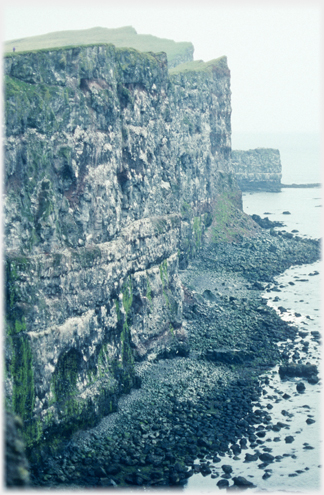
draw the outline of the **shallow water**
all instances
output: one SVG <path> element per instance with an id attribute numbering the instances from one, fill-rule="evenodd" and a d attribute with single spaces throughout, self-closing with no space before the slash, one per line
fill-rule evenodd
<path id="1" fill-rule="evenodd" d="M 287 428 L 281 428 L 279 432 L 266 429 L 266 436 L 261 439 L 263 443 L 255 447 L 245 449 L 235 458 L 226 454 L 211 471 L 220 475 L 216 479 L 198 474 L 193 475 L 188 481 L 185 491 L 205 493 L 212 493 L 218 490 L 217 483 L 223 473 L 220 465 L 229 464 L 233 469 L 232 476 L 243 476 L 257 486 L 248 491 L 289 492 L 301 493 L 319 491 L 322 485 L 321 478 L 321 454 L 322 442 L 320 425 L 321 381 L 315 385 L 308 384 L 306 379 L 296 378 L 288 380 L 281 380 L 277 365 L 266 374 L 269 378 L 269 384 L 262 386 L 264 393 L 258 402 L 267 408 L 268 403 L 272 425 L 280 421 L 287 424 Z M 301 337 L 297 338 L 290 355 L 297 349 L 302 363 L 309 362 L 320 366 L 320 346 L 313 338 L 311 331 L 321 331 L 321 269 L 322 261 L 309 265 L 293 266 L 275 279 L 277 284 L 263 294 L 269 305 L 275 308 L 284 307 L 287 311 L 282 313 L 277 309 L 283 319 L 290 321 L 302 331 L 309 334 L 302 340 L 310 342 L 307 354 L 301 351 Z M 299 229 L 299 235 L 317 238 L 321 236 L 320 210 L 321 198 L 320 189 L 286 189 L 279 193 L 258 193 L 244 194 L 243 199 L 244 211 L 250 214 L 256 213 L 263 217 L 268 215 L 270 220 L 284 221 L 286 226 L 282 228 L 290 232 L 294 229 Z M 262 461 L 244 462 L 246 452 L 252 454 L 257 450 L 262 453 L 264 448 L 270 449 L 271 456 L 282 456 L 264 467 L 258 467 Z M 295 387 L 298 381 L 303 381 L 306 387 L 305 393 L 298 393 Z M 294 439 L 292 443 L 286 443 L 285 438 L 291 434 Z M 313 424 L 306 424 L 307 418 L 315 420 Z M 282 348 L 287 348 L 287 342 L 278 344 Z M 284 210 L 290 211 L 290 215 L 283 215 Z M 284 399 L 283 394 L 288 394 L 290 398 Z M 262 478 L 266 474 L 271 475 L 266 479 Z M 230 485 L 234 483 L 229 479 Z"/>
<path id="2" fill-rule="evenodd" d="M 276 366 L 265 375 L 269 377 L 270 384 L 261 386 L 267 394 L 260 397 L 259 403 L 265 406 L 270 405 L 269 413 L 273 425 L 280 421 L 287 424 L 288 428 L 282 428 L 278 433 L 270 430 L 263 439 L 264 443 L 254 448 L 244 449 L 235 461 L 232 456 L 225 455 L 219 464 L 215 464 L 215 470 L 219 475 L 223 474 L 221 464 L 230 464 L 233 468 L 233 476 L 243 476 L 254 483 L 257 487 L 248 491 L 281 491 L 308 492 L 312 490 L 319 490 L 321 486 L 321 449 L 320 424 L 321 384 L 309 385 L 307 381 L 300 378 L 281 380 Z M 315 304 L 309 299 L 301 303 L 296 299 L 304 297 L 304 289 L 306 282 L 296 282 L 295 286 L 287 285 L 289 281 L 296 280 L 296 275 L 304 280 L 307 276 L 312 282 L 308 287 L 308 295 L 317 294 L 320 283 L 319 275 L 308 276 L 309 273 L 320 270 L 320 261 L 311 265 L 305 265 L 298 267 L 293 267 L 276 279 L 282 287 L 280 293 L 271 291 L 263 295 L 268 298 L 270 305 L 274 307 L 283 306 L 292 311 L 285 313 L 285 319 L 291 321 L 302 330 L 309 332 L 309 336 L 302 340 L 310 342 L 308 354 L 299 351 L 303 363 L 310 362 L 319 366 L 320 362 L 320 352 L 319 345 L 311 339 L 311 331 L 319 330 L 320 316 Z M 219 478 L 204 477 L 200 474 L 190 477 L 187 489 L 209 493 L 218 489 L 216 484 Z M 283 456 L 263 468 L 258 468 L 262 461 L 250 462 L 244 462 L 246 453 L 254 454 L 257 449 L 261 454 L 264 447 L 270 448 L 272 456 Z M 296 388 L 297 381 L 304 381 L 306 388 L 305 393 L 297 393 Z M 291 434 L 295 440 L 290 444 L 286 443 L 284 438 Z M 313 424 L 306 424 L 307 417 L 316 420 Z M 262 478 L 268 468 L 270 477 L 266 479 Z M 280 297 L 276 304 L 269 298 Z M 301 316 L 294 316 L 294 312 L 297 308 Z M 291 396 L 287 399 L 283 398 L 284 393 Z M 304 448 L 308 443 L 313 449 Z M 299 304 L 294 307 L 296 300 Z"/>
<path id="3" fill-rule="evenodd" d="M 316 238 L 321 237 L 322 201 L 322 192 L 321 188 L 307 188 L 303 189 L 293 188 L 287 188 L 278 193 L 264 192 L 243 193 L 243 210 L 250 215 L 257 214 L 263 217 L 267 216 L 272 221 L 281 221 L 285 225 L 279 230 L 285 230 L 290 233 L 293 230 L 298 230 L 297 235 Z M 290 214 L 284 214 L 283 211 L 289 211 Z"/>

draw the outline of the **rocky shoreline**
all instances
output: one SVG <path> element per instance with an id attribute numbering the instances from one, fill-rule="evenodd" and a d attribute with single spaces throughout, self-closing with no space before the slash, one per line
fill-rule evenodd
<path id="1" fill-rule="evenodd" d="M 298 335 L 297 328 L 281 319 L 273 308 L 268 307 L 261 294 L 276 285 L 274 277 L 292 265 L 310 263 L 320 259 L 320 244 L 318 240 L 306 239 L 276 230 L 268 225 L 268 230 L 260 229 L 255 236 L 243 238 L 238 243 L 220 243 L 202 249 L 199 255 L 180 275 L 184 293 L 184 312 L 187 341 L 180 356 L 170 353 L 166 359 L 152 357 L 149 361 L 138 362 L 135 366 L 138 388 L 121 398 L 117 412 L 105 417 L 96 428 L 75 433 L 61 453 L 43 460 L 43 464 L 31 467 L 31 486 L 39 487 L 76 488 L 161 486 L 166 487 L 183 486 L 195 472 L 216 477 L 214 466 L 220 467 L 218 488 L 232 486 L 239 488 L 252 486 L 251 482 L 240 476 L 236 477 L 221 461 L 227 451 L 235 458 L 248 444 L 252 448 L 262 446 L 263 431 L 285 427 L 272 424 L 270 411 L 259 403 L 261 388 L 260 374 L 277 363 L 287 364 L 289 347 L 279 349 L 277 343 L 289 339 L 293 342 Z M 262 461 L 265 471 L 274 458 L 266 449 L 254 456 Z"/>

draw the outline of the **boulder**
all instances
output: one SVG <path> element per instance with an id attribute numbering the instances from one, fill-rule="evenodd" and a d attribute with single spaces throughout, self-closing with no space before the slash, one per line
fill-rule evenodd
<path id="1" fill-rule="evenodd" d="M 233 477 L 234 485 L 241 487 L 243 489 L 251 487 L 255 487 L 255 486 L 252 482 L 248 481 L 245 477 L 241 476 L 237 476 L 239 477 Z"/>
<path id="2" fill-rule="evenodd" d="M 252 455 L 253 454 L 246 453 L 245 456 L 245 462 L 248 462 L 257 461 L 259 457 L 260 456 L 256 453 Z"/>
<path id="3" fill-rule="evenodd" d="M 226 488 L 230 485 L 229 484 L 228 480 L 224 479 L 222 479 L 217 482 L 217 486 L 221 489 L 222 488 Z"/>
<path id="4" fill-rule="evenodd" d="M 290 363 L 285 365 L 281 365 L 279 368 L 279 373 L 281 378 L 286 377 L 310 377 L 318 374 L 318 370 L 316 365 L 308 364 L 302 364 Z"/>
<path id="5" fill-rule="evenodd" d="M 203 292 L 202 296 L 206 299 L 206 300 L 210 302 L 214 302 L 217 301 L 217 297 L 215 295 L 211 290 L 207 289 Z"/>
<path id="6" fill-rule="evenodd" d="M 319 379 L 318 376 L 314 375 L 313 375 L 309 377 L 308 376 L 307 380 L 309 384 L 314 384 L 318 383 Z"/>
<path id="7" fill-rule="evenodd" d="M 232 466 L 228 465 L 223 465 L 221 466 L 223 470 L 226 474 L 228 474 L 232 473 L 233 470 Z"/>
<path id="8" fill-rule="evenodd" d="M 264 462 L 266 463 L 273 462 L 274 458 L 274 456 L 268 453 L 263 453 L 259 455 L 259 459 Z"/>
<path id="9" fill-rule="evenodd" d="M 306 388 L 304 383 L 303 382 L 299 382 L 296 387 L 296 390 L 300 393 L 304 392 Z"/>

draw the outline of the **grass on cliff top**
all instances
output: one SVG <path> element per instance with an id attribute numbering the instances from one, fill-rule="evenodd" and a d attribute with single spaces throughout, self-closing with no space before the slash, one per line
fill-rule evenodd
<path id="1" fill-rule="evenodd" d="M 149 35 L 143 35 L 137 34 L 136 30 L 130 26 L 115 29 L 111 29 L 99 27 L 83 30 L 60 31 L 32 37 L 12 40 L 5 42 L 4 47 L 5 54 L 13 52 L 13 46 L 17 52 L 46 49 L 58 47 L 87 45 L 92 44 L 113 44 L 117 47 L 125 47 L 134 48 L 139 51 L 166 52 L 170 63 L 176 56 L 183 55 L 187 49 L 193 49 L 192 43 L 188 42 L 178 42 Z"/>
<path id="2" fill-rule="evenodd" d="M 211 70 L 215 67 L 226 69 L 228 68 L 227 63 L 227 59 L 225 55 L 221 57 L 207 62 L 200 60 L 188 62 L 179 65 L 169 70 L 170 75 L 175 75 L 180 73 L 197 72 L 205 72 Z"/>

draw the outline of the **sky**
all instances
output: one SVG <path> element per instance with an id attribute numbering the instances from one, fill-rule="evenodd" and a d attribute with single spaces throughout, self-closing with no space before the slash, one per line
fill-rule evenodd
<path id="1" fill-rule="evenodd" d="M 52 2 L 29 0 L 24 2 L 17 0 L 5 0 L 2 4 L 2 39 L 7 40 L 71 29 L 85 29 L 98 26 L 112 28 L 132 25 L 139 34 L 149 34 L 178 41 L 191 41 L 195 48 L 194 59 L 206 61 L 226 55 L 231 73 L 232 107 L 232 133 L 321 132 L 322 108 L 321 90 L 323 82 L 321 65 L 323 38 L 322 33 L 323 1 L 301 0 L 235 0 L 220 1 L 216 0 L 155 0 L 150 2 L 143 0 L 107 0 L 75 1 L 69 0 Z"/>

